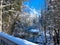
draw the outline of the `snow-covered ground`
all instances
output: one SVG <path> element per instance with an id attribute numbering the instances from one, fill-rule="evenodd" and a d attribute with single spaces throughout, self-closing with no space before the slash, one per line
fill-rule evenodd
<path id="1" fill-rule="evenodd" d="M 1 36 L 13 42 L 14 42 L 19 45 L 39 45 L 34 43 L 33 43 L 23 39 L 12 36 L 4 33 L 0 32 L 0 36 Z"/>
<path id="2" fill-rule="evenodd" d="M 28 41 L 27 40 L 15 37 L 4 33 L 0 33 L 0 36 L 2 36 L 7 39 L 12 41 L 13 42 L 14 42 L 19 45 L 38 45 L 38 44 L 33 43 Z M 46 40 L 45 41 L 45 36 L 44 31 L 40 31 L 40 34 L 34 41 L 38 42 L 39 44 L 40 45 L 44 45 L 43 44 Z M 50 35 L 48 30 L 46 33 L 48 43 L 47 41 L 46 45 L 54 45 L 53 41 L 52 43 L 52 38 L 50 38 Z M 31 31 L 33 32 L 37 31 L 35 30 Z"/>
<path id="3" fill-rule="evenodd" d="M 40 45 L 44 45 L 45 44 L 42 44 L 46 42 L 45 38 L 46 39 L 47 36 L 47 41 L 46 45 L 54 45 L 52 38 L 53 37 L 50 37 L 49 31 L 46 31 L 46 38 L 45 35 L 44 31 L 42 31 L 41 30 L 40 35 L 37 39 L 37 43 L 38 41 Z"/>
<path id="4" fill-rule="evenodd" d="M 33 29 L 29 30 L 30 32 L 35 33 L 39 33 L 39 29 Z"/>

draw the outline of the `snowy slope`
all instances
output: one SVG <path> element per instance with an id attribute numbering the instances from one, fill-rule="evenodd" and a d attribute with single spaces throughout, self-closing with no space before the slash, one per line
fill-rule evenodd
<path id="1" fill-rule="evenodd" d="M 39 44 L 35 44 L 26 40 L 19 38 L 12 36 L 9 35 L 1 32 L 0 35 L 1 36 L 13 42 L 14 42 L 19 45 L 37 45 Z"/>

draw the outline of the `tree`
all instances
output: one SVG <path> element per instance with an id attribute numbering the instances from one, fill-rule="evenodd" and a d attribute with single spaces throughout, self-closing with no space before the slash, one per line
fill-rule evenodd
<path id="1" fill-rule="evenodd" d="M 54 45 L 59 44 L 58 38 L 59 39 L 60 27 L 60 20 L 59 22 L 60 18 L 60 15 L 59 17 L 60 11 L 60 4 L 59 6 L 60 1 L 58 0 L 46 0 L 47 5 L 48 3 L 48 9 L 47 7 L 46 13 L 43 17 L 45 16 L 45 21 L 43 22 L 46 22 L 46 30 L 49 30 L 50 32 L 50 34 L 52 37 L 56 37 L 54 41 L 54 44 L 56 44 Z M 54 36 L 53 34 L 54 31 Z M 58 35 L 57 36 L 57 34 L 58 34 Z M 53 39 L 54 39 L 55 38 L 53 38 Z M 52 39 L 51 38 L 51 40 L 52 40 Z"/>
<path id="2" fill-rule="evenodd" d="M 7 32 L 5 33 L 12 34 L 15 23 L 19 18 L 20 12 L 21 14 L 21 10 L 22 2 L 25 0 L 4 0 L 3 3 L 4 5 L 8 4 L 12 4 L 3 8 L 3 29 L 4 27 L 5 24 L 6 26 L 5 25 L 6 29 L 5 31 Z M 3 31 L 4 31 L 5 30 L 3 30 Z"/>

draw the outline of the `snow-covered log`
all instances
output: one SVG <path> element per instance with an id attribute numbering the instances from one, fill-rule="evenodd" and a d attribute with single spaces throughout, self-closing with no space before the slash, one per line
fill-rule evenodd
<path id="1" fill-rule="evenodd" d="M 1 32 L 0 35 L 0 43 L 2 43 L 6 45 L 6 44 L 9 45 L 39 45 L 34 43 L 33 43 L 23 39 L 12 36 Z"/>

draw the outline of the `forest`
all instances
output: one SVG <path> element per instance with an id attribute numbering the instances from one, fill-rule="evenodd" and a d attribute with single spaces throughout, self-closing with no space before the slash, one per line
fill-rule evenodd
<path id="1" fill-rule="evenodd" d="M 40 10 L 36 10 L 35 8 L 32 8 L 25 4 L 25 3 L 29 2 L 28 0 L 0 0 L 0 32 L 4 32 L 5 33 L 13 36 L 16 37 L 27 40 L 28 41 L 35 43 L 39 45 L 60 45 L 60 0 L 44 0 L 44 6 L 42 9 L 42 6 L 41 8 L 42 4 L 39 3 L 39 5 L 41 5 L 40 7 Z M 32 1 L 31 0 L 30 1 L 28 4 L 32 4 L 31 3 Z M 38 5 L 37 9 L 39 7 Z"/>

